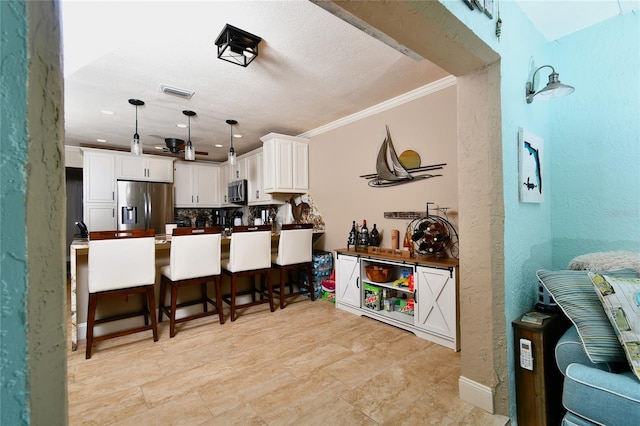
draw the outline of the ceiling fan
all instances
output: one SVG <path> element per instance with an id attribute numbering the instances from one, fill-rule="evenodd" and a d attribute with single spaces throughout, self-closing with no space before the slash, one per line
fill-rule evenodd
<path id="1" fill-rule="evenodd" d="M 190 121 L 191 117 L 196 115 L 195 111 L 185 110 L 182 113 L 189 118 L 188 131 L 188 140 L 185 146 L 185 142 L 183 139 L 175 138 L 164 138 L 164 140 L 166 147 L 162 147 L 162 151 L 176 154 L 185 153 L 185 160 L 195 160 L 195 155 L 208 155 L 208 152 L 194 150 L 190 137 Z M 160 138 L 160 136 L 152 135 L 152 136 Z M 155 147 L 159 149 L 161 147 Z"/>
<path id="2" fill-rule="evenodd" d="M 182 154 L 185 152 L 185 140 L 178 138 L 164 138 L 158 135 L 150 135 L 148 136 L 158 138 L 164 140 L 164 146 L 157 144 L 145 144 L 143 145 L 153 147 L 163 152 L 171 155 Z M 205 151 L 196 151 L 194 152 L 198 155 L 208 156 L 210 154 Z"/>

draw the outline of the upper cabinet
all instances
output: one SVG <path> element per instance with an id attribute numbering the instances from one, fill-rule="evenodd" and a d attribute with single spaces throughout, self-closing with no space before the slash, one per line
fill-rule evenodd
<path id="1" fill-rule="evenodd" d="M 290 136 L 275 133 L 271 133 L 262 137 L 263 147 L 263 184 L 265 193 L 303 193 L 309 191 L 308 166 L 309 162 L 308 139 Z"/>
<path id="2" fill-rule="evenodd" d="M 120 153 L 116 155 L 116 178 L 146 181 L 164 182 L 173 183 L 173 158 L 166 158 L 158 156 L 146 155 L 137 155 Z"/>
<path id="3" fill-rule="evenodd" d="M 115 157 L 112 152 L 99 150 L 87 149 L 83 149 L 83 192 L 84 202 L 105 202 L 109 203 L 115 201 Z"/>
<path id="4" fill-rule="evenodd" d="M 115 229 L 116 225 L 115 210 L 116 181 L 115 176 L 115 157 L 114 153 L 108 151 L 82 148 L 83 162 L 83 220 L 90 231 L 99 231 Z"/>
<path id="5" fill-rule="evenodd" d="M 253 151 L 243 159 L 246 171 L 246 178 L 248 181 L 248 205 L 282 204 L 283 200 L 277 200 L 273 198 L 272 194 L 266 193 L 264 189 L 263 156 L 262 148 L 257 150 Z"/>
<path id="6" fill-rule="evenodd" d="M 174 165 L 174 198 L 176 207 L 209 208 L 220 206 L 220 168 L 217 164 L 196 163 L 177 161 Z"/>

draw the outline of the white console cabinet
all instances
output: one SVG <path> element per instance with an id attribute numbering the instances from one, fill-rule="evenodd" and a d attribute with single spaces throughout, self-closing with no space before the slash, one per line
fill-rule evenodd
<path id="1" fill-rule="evenodd" d="M 430 260 L 403 258 L 395 258 L 383 255 L 345 250 L 337 250 L 336 277 L 336 307 L 358 315 L 367 316 L 412 332 L 421 338 L 432 341 L 456 351 L 460 350 L 459 337 L 458 287 L 457 269 L 458 265 L 457 259 Z M 366 274 L 367 267 L 383 268 L 389 271 L 389 278 L 372 280 Z"/>

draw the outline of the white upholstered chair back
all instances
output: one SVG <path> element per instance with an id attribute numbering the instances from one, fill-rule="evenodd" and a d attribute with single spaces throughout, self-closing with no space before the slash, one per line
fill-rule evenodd
<path id="1" fill-rule="evenodd" d="M 271 267 L 271 225 L 260 225 L 262 226 L 245 227 L 234 227 L 230 242 L 229 257 L 227 261 L 223 262 L 225 269 L 231 272 L 236 272 L 268 268 Z"/>
<path id="2" fill-rule="evenodd" d="M 149 285 L 155 283 L 155 244 L 154 229 L 149 230 L 121 231 L 111 231 L 91 232 L 89 241 L 88 262 L 89 275 L 88 282 L 88 289 L 90 293 Z"/>
<path id="3" fill-rule="evenodd" d="M 171 243 L 169 268 L 163 268 L 162 272 L 173 281 L 216 275 L 220 275 L 221 239 L 220 228 L 175 228 L 173 232 Z"/>
<path id="4" fill-rule="evenodd" d="M 312 262 L 312 246 L 313 224 L 293 224 L 291 225 L 283 225 L 279 236 L 278 253 L 274 255 L 273 262 L 279 265 L 290 265 L 309 262 Z"/>

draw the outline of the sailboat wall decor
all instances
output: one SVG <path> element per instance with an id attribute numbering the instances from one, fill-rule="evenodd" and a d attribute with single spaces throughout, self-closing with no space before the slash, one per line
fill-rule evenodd
<path id="1" fill-rule="evenodd" d="M 383 187 L 394 186 L 426 179 L 443 175 L 426 173 L 420 174 L 412 174 L 443 169 L 446 163 L 410 168 L 405 168 L 397 155 L 393 144 L 388 126 L 386 126 L 386 136 L 382 143 L 376 159 L 376 173 L 358 176 L 368 180 L 368 185 L 372 187 Z"/>

